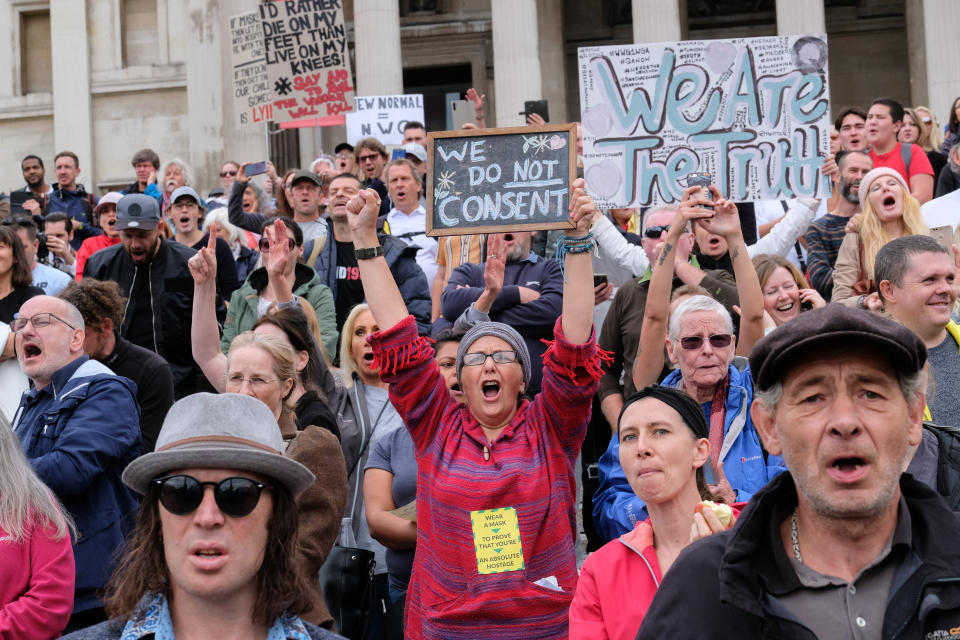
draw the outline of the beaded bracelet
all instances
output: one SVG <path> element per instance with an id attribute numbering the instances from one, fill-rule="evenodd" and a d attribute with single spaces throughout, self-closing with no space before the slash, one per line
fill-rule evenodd
<path id="1" fill-rule="evenodd" d="M 586 235 L 578 238 L 572 238 L 565 236 L 561 237 L 557 242 L 556 259 L 560 265 L 561 273 L 565 281 L 565 258 L 567 254 L 576 254 L 590 252 L 596 245 L 592 231 Z"/>

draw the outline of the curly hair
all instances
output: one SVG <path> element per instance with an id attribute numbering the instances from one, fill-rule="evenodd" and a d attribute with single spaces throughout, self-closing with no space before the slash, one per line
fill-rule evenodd
<path id="1" fill-rule="evenodd" d="M 105 609 L 110 619 L 124 619 L 142 614 L 142 602 L 147 602 L 143 596 L 163 595 L 169 599 L 171 576 L 165 560 L 157 489 L 152 483 L 141 503 L 134 527 L 125 547 L 118 550 L 118 562 L 106 590 Z M 253 613 L 255 621 L 269 626 L 281 613 L 299 614 L 308 610 L 310 603 L 305 594 L 310 590 L 304 578 L 293 562 L 298 536 L 298 508 L 294 498 L 286 487 L 276 484 L 273 490 L 273 510 L 267 525 L 268 533 L 263 560 L 256 577 L 258 591 Z"/>
<path id="2" fill-rule="evenodd" d="M 58 297 L 74 305 L 80 312 L 87 327 L 100 327 L 104 320 L 109 318 L 113 323 L 114 327 L 119 328 L 122 323 L 124 311 L 127 300 L 123 295 L 117 283 L 112 281 L 101 281 L 90 279 L 85 279 L 79 282 L 71 281 Z"/>

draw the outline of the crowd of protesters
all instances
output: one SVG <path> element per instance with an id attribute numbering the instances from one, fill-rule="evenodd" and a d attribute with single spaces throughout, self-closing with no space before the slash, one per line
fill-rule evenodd
<path id="1" fill-rule="evenodd" d="M 930 231 L 923 208 L 960 186 L 959 98 L 943 133 L 928 110 L 879 97 L 866 109 L 840 110 L 823 170 L 834 185 L 829 199 L 736 203 L 693 186 L 676 206 L 601 211 L 581 177 L 570 186 L 569 229 L 435 238 L 426 235 L 427 130 L 421 122 L 407 122 L 399 153 L 374 138 L 340 144 L 304 168 L 225 160 L 218 185 L 197 185 L 188 163 L 143 148 L 132 155 L 133 181 L 124 190 L 97 195 L 77 183 L 81 159 L 67 150 L 52 158 L 55 181 L 48 185 L 43 157 L 28 155 L 21 163 L 25 187 L 0 210 L 0 564 L 0 638 L 52 638 L 398 638 L 949 638 L 960 628 L 960 554 L 951 543 L 960 524 L 960 328 L 956 321 L 960 248 Z M 485 98 L 470 90 L 480 128 Z"/>

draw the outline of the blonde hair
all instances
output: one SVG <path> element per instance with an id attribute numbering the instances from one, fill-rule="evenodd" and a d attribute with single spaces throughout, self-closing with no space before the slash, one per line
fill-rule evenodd
<path id="1" fill-rule="evenodd" d="M 879 251 L 886 243 L 893 239 L 886 234 L 876 213 L 873 209 L 869 196 L 864 198 L 859 236 L 860 240 L 860 254 L 862 267 L 870 280 L 874 280 L 874 262 Z M 903 195 L 902 225 L 904 230 L 902 235 L 929 235 L 929 230 L 921 215 L 921 204 L 901 185 L 897 185 L 901 188 Z"/>
<path id="2" fill-rule="evenodd" d="M 323 357 L 329 368 L 330 364 L 329 354 L 328 356 L 323 345 L 322 335 L 315 309 L 307 299 L 301 296 L 297 296 L 297 300 L 306 318 L 309 327 L 317 347 L 320 353 Z"/>
<path id="3" fill-rule="evenodd" d="M 354 331 L 357 318 L 362 312 L 369 310 L 369 306 L 364 302 L 353 307 L 345 320 L 341 334 L 340 357 L 340 365 L 345 386 L 349 387 L 353 385 L 353 374 L 357 372 L 357 364 L 351 352 L 352 348 L 352 335 Z"/>
<path id="4" fill-rule="evenodd" d="M 48 487 L 38 477 L 26 457 L 8 421 L 0 414 L 0 528 L 17 543 L 23 543 L 35 527 L 55 529 L 52 539 L 61 540 L 68 534 L 77 534 L 72 520 Z"/>
<path id="5" fill-rule="evenodd" d="M 762 289 L 776 269 L 781 267 L 787 270 L 791 275 L 799 289 L 810 289 L 808 281 L 798 268 L 781 255 L 769 254 L 759 254 L 752 258 L 753 265 L 756 271 Z"/>
<path id="6" fill-rule="evenodd" d="M 915 143 L 922 149 L 926 151 L 931 150 L 930 136 L 915 110 L 911 108 L 904 108 L 904 114 L 910 116 L 918 130 L 918 137 Z M 933 127 L 932 122 L 931 123 L 931 132 Z"/>
<path id="7" fill-rule="evenodd" d="M 928 142 L 929 146 L 924 147 L 924 149 L 938 151 L 942 145 L 943 141 L 942 132 L 935 115 L 927 106 L 920 105 L 913 108 L 913 112 L 921 111 L 925 111 L 929 116 L 931 120 L 928 137 Z"/>
<path id="8" fill-rule="evenodd" d="M 273 374 L 283 383 L 288 380 L 292 382 L 290 388 L 282 398 L 281 420 L 295 420 L 293 413 L 293 407 L 289 399 L 298 380 L 293 351 L 276 337 L 271 335 L 256 333 L 252 331 L 245 331 L 236 336 L 231 343 L 227 355 L 227 365 L 225 377 L 229 374 L 231 356 L 238 349 L 250 346 L 258 347 L 270 356 L 273 363 Z"/>

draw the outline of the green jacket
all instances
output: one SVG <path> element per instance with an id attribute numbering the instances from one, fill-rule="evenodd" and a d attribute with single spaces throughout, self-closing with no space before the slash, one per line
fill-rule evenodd
<path id="1" fill-rule="evenodd" d="M 315 310 L 321 333 L 322 346 L 328 356 L 335 355 L 338 338 L 334 298 L 329 288 L 323 284 L 316 272 L 311 268 L 298 263 L 295 268 L 294 295 L 304 297 Z M 226 354 L 233 339 L 242 332 L 251 330 L 259 315 L 258 311 L 259 293 L 266 287 L 268 280 L 266 269 L 262 267 L 253 271 L 241 286 L 232 295 L 221 338 L 221 350 Z"/>

